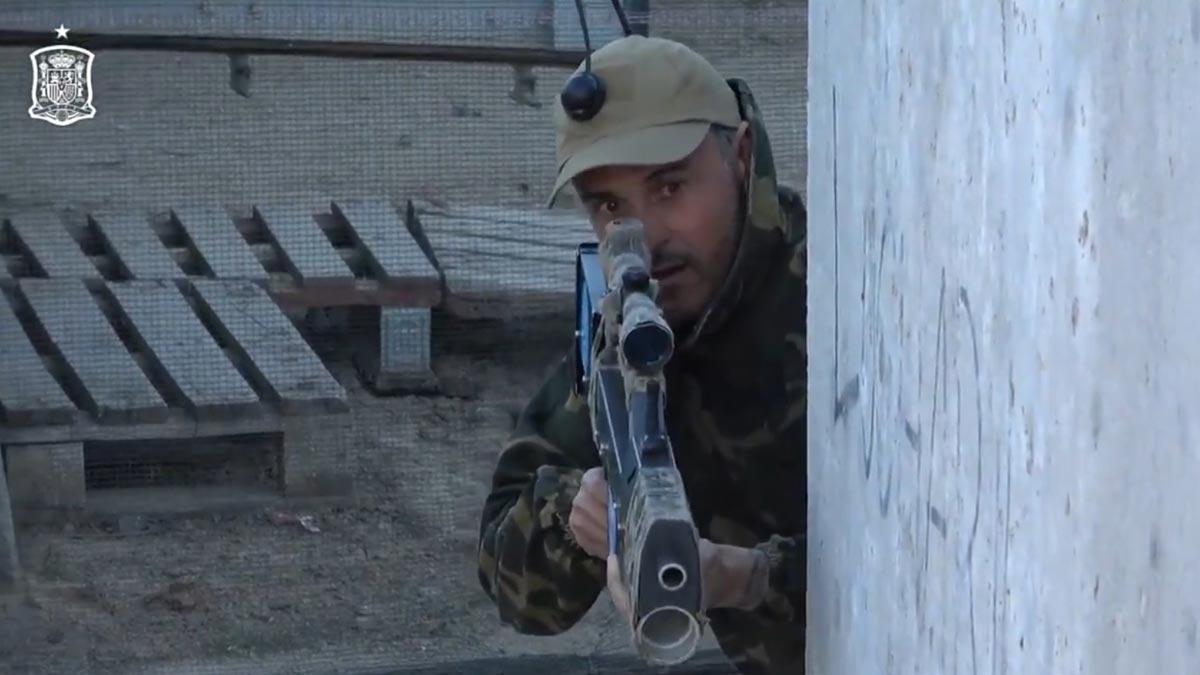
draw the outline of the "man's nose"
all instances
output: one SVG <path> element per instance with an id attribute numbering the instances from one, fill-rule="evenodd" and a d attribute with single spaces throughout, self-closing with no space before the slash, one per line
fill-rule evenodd
<path id="1" fill-rule="evenodd" d="M 669 238 L 667 229 L 656 219 L 652 217 L 642 217 L 641 220 L 643 227 L 644 237 L 648 248 L 653 256 L 657 259 L 659 251 L 666 245 Z"/>

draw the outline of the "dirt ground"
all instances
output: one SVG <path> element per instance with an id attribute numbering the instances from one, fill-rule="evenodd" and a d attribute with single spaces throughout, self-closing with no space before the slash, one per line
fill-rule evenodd
<path id="1" fill-rule="evenodd" d="M 605 658 L 628 654 L 627 636 L 614 620 L 607 597 L 602 597 L 584 623 L 554 639 L 522 637 L 500 625 L 475 576 L 474 554 L 480 510 L 498 448 L 522 403 L 566 345 L 567 325 L 561 322 L 516 336 L 487 325 L 435 325 L 435 369 L 450 395 L 378 397 L 357 386 L 353 369 L 341 360 L 332 367 L 356 400 L 343 437 L 357 471 L 355 496 L 348 503 L 290 504 L 175 515 L 153 514 L 75 518 L 23 528 L 19 537 L 28 589 L 0 603 L 0 668 L 5 673 L 232 672 L 396 672 L 414 666 L 438 665 L 442 672 L 631 672 L 633 660 L 605 670 Z M 268 512 L 311 517 L 306 525 L 270 517 Z M 512 659 L 518 655 L 554 657 L 549 661 Z"/>

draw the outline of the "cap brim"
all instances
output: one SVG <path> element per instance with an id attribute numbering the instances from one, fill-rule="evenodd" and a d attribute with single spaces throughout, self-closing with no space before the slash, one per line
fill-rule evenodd
<path id="1" fill-rule="evenodd" d="M 568 158 L 561 166 L 553 189 L 547 201 L 547 208 L 552 207 L 565 186 L 577 176 L 589 170 L 604 166 L 642 166 L 664 164 L 681 160 L 693 152 L 702 143 L 711 125 L 708 121 L 677 123 L 646 128 L 619 135 L 601 139 Z"/>

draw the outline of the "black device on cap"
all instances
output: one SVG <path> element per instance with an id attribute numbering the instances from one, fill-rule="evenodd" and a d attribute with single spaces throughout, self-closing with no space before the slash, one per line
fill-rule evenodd
<path id="1" fill-rule="evenodd" d="M 584 71 L 573 75 L 565 85 L 560 95 L 562 105 L 569 117 L 578 122 L 590 120 L 598 114 L 606 100 L 606 88 L 603 80 L 591 71 L 591 55 L 592 51 L 585 13 L 581 0 L 575 0 L 585 44 L 586 55 Z M 625 36 L 631 36 L 633 32 L 621 6 L 619 0 L 612 0 L 612 4 L 620 22 Z"/>

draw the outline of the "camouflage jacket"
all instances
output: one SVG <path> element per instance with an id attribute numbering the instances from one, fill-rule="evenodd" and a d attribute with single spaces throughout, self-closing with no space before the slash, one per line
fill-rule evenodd
<path id="1" fill-rule="evenodd" d="M 747 187 L 747 219 L 729 277 L 703 317 L 679 345 L 666 370 L 668 428 L 699 535 L 717 543 L 762 548 L 771 564 L 767 599 L 755 610 L 709 609 L 709 626 L 726 653 L 743 673 L 803 673 L 804 665 L 806 477 L 806 214 L 799 195 L 777 184 L 768 138 L 750 92 L 742 81 L 731 80 L 755 137 L 752 178 Z M 584 470 L 600 465 L 585 401 L 572 392 L 572 358 L 568 354 L 524 409 L 513 434 L 501 452 L 482 514 L 479 551 L 479 581 L 498 607 L 501 619 L 523 633 L 548 635 L 565 631 L 584 616 L 605 587 L 605 560 L 592 557 L 574 543 L 565 524 Z"/>

